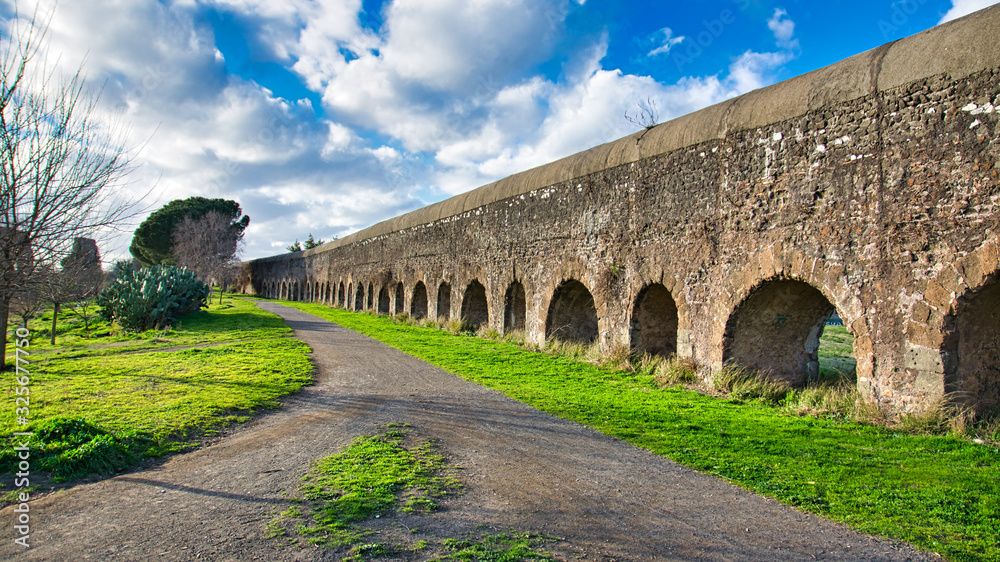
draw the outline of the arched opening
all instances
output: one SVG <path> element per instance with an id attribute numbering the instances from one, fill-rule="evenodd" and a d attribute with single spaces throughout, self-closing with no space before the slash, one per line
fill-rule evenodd
<path id="1" fill-rule="evenodd" d="M 403 284 L 399 283 L 396 287 L 395 296 L 395 302 L 394 313 L 399 314 L 403 313 L 405 309 L 404 302 L 405 297 Z"/>
<path id="2" fill-rule="evenodd" d="M 957 350 L 957 358 L 951 382 L 946 390 L 955 393 L 957 399 L 975 410 L 977 414 L 991 417 L 999 413 L 1000 407 L 1000 283 L 994 283 L 962 299 L 954 324 L 955 328 L 955 344 L 948 346 Z"/>
<path id="3" fill-rule="evenodd" d="M 526 300 L 524 286 L 518 281 L 514 281 L 508 288 L 505 294 L 504 331 L 506 333 L 513 331 L 524 331 L 525 327 L 526 307 Z"/>
<path id="4" fill-rule="evenodd" d="M 846 380 L 856 384 L 857 378 L 857 363 L 853 350 L 854 337 L 848 330 L 838 313 L 834 312 L 832 316 L 827 319 L 820 335 L 820 343 L 818 353 L 818 380 Z"/>
<path id="5" fill-rule="evenodd" d="M 293 296 L 292 300 L 295 301 L 301 301 L 301 291 L 300 286 L 298 282 L 297 281 L 294 285 L 293 292 Z"/>
<path id="6" fill-rule="evenodd" d="M 332 303 L 332 296 L 331 294 L 332 290 L 331 286 L 329 282 L 325 282 L 323 286 L 323 303 L 329 304 Z"/>
<path id="7" fill-rule="evenodd" d="M 654 355 L 667 356 L 675 354 L 677 349 L 678 309 L 671 293 L 661 284 L 657 283 L 646 286 L 640 291 L 634 305 L 630 328 L 631 349 L 644 352 Z"/>
<path id="8" fill-rule="evenodd" d="M 354 302 L 354 308 L 356 311 L 360 311 L 364 309 L 364 287 L 361 283 L 357 287 Z"/>
<path id="9" fill-rule="evenodd" d="M 353 289 L 353 283 L 348 283 L 347 290 L 345 302 L 345 308 L 351 309 L 352 301 L 352 295 L 354 294 Z"/>
<path id="10" fill-rule="evenodd" d="M 372 283 L 369 283 L 367 294 L 367 304 L 366 309 L 370 310 L 375 308 L 374 301 L 374 287 Z"/>
<path id="11" fill-rule="evenodd" d="M 384 314 L 390 314 L 390 299 L 387 288 L 383 285 L 380 289 L 378 297 L 378 312 Z"/>
<path id="12" fill-rule="evenodd" d="M 724 361 L 732 361 L 798 387 L 819 377 L 819 346 L 826 322 L 835 313 L 835 308 L 821 292 L 803 281 L 779 280 L 765 283 L 753 291 L 732 313 L 727 323 L 724 341 Z"/>
<path id="13" fill-rule="evenodd" d="M 591 293 L 581 282 L 574 280 L 568 280 L 560 285 L 555 291 L 550 304 L 546 320 L 546 339 L 555 338 L 584 343 L 591 343 L 597 340 L 598 334 L 598 321 L 595 302 Z"/>
<path id="14" fill-rule="evenodd" d="M 337 300 L 336 304 L 341 307 L 345 306 L 345 287 L 343 282 L 340 282 L 338 287 Z"/>
<path id="15" fill-rule="evenodd" d="M 463 298 L 461 310 L 461 320 L 473 328 L 478 328 L 480 325 L 488 323 L 488 307 L 485 287 L 478 280 L 474 280 L 468 284 Z"/>
<path id="16" fill-rule="evenodd" d="M 413 291 L 410 309 L 410 316 L 417 318 L 423 318 L 427 316 L 428 301 L 426 287 L 422 281 L 418 281 Z"/>
<path id="17" fill-rule="evenodd" d="M 451 297 L 451 288 L 450 284 L 446 282 L 442 282 L 439 287 L 437 295 L 437 319 L 446 321 L 450 319 Z"/>
<path id="18" fill-rule="evenodd" d="M 321 285 L 318 281 L 314 283 L 314 288 L 311 300 L 314 302 L 322 300 L 322 294 Z"/>

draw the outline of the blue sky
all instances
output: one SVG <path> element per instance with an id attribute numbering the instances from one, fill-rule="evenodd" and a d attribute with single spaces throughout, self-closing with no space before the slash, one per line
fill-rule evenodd
<path id="1" fill-rule="evenodd" d="M 102 88 L 101 109 L 130 123 L 133 142 L 143 147 L 127 188 L 151 210 L 173 199 L 197 195 L 237 199 L 251 218 L 244 258 L 282 253 L 286 245 L 311 233 L 326 240 L 509 175 L 637 131 L 625 116 L 642 100 L 654 101 L 660 122 L 820 67 L 993 4 L 999 0 L 810 1 L 728 0 L 697 2 L 582 0 L 79 0 L 60 3 L 40 0 L 42 13 L 53 11 L 49 31 L 50 62 L 61 71 L 74 71 L 84 59 L 88 82 Z M 106 259 L 124 256 L 131 233 L 101 243 Z M 13 1 L 0 0 L 1 33 L 11 34 Z M 21 14 L 33 12 L 35 2 L 19 0 Z"/>

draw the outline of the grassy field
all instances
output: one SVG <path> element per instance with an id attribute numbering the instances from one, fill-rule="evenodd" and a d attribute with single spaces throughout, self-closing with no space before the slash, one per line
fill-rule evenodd
<path id="1" fill-rule="evenodd" d="M 856 361 L 853 355 L 853 337 L 843 325 L 830 325 L 825 327 L 820 343 L 819 351 L 820 365 L 820 380 L 843 376 L 852 380 L 856 380 Z"/>
<path id="2" fill-rule="evenodd" d="M 154 457 L 189 448 L 228 424 L 246 420 L 256 412 L 278 405 L 278 397 L 295 391 L 312 381 L 307 345 L 292 338 L 292 332 L 279 317 L 256 308 L 252 303 L 231 298 L 181 320 L 175 329 L 134 334 L 115 334 L 101 321 L 86 335 L 79 320 L 65 314 L 57 329 L 57 344 L 48 344 L 51 311 L 28 326 L 32 333 L 28 370 L 30 374 L 30 425 L 22 426 L 14 416 L 14 377 L 5 377 L 4 392 L 9 407 L 0 408 L 0 431 L 7 435 L 16 431 L 35 431 L 33 458 L 57 480 L 71 480 L 92 472 L 107 473 L 120 470 L 145 457 Z M 11 446 L 0 453 L 3 472 L 13 459 Z"/>
<path id="3" fill-rule="evenodd" d="M 572 359 L 526 350 L 516 344 L 448 333 L 436 328 L 408 326 L 388 318 L 349 312 L 315 304 L 286 303 L 372 337 L 469 380 L 498 390 L 547 412 L 583 423 L 682 463 L 808 511 L 840 521 L 862 531 L 907 541 L 955 560 L 1000 560 L 1000 451 L 995 445 L 978 445 L 957 436 L 918 435 L 826 417 L 796 416 L 779 406 L 710 397 L 678 387 L 661 388 L 650 375 L 616 371 Z"/>

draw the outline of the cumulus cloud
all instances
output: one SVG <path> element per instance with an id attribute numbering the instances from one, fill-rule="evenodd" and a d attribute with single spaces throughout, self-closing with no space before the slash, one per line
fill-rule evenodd
<path id="1" fill-rule="evenodd" d="M 952 6 L 939 21 L 939 24 L 956 19 L 993 5 L 1000 3 L 1000 0 L 952 0 Z"/>

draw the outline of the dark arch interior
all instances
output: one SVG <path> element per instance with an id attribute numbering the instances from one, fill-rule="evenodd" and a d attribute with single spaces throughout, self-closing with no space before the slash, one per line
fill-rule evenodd
<path id="1" fill-rule="evenodd" d="M 526 303 L 525 291 L 522 284 L 518 281 L 514 281 L 508 288 L 505 295 L 504 332 L 519 331 L 525 330 Z"/>
<path id="2" fill-rule="evenodd" d="M 732 361 L 769 375 L 773 379 L 785 381 L 794 386 L 800 386 L 811 380 L 817 380 L 819 373 L 818 349 L 825 324 L 836 309 L 817 289 L 803 282 L 788 280 L 780 280 L 766 283 L 752 292 L 734 311 L 727 322 L 724 344 L 724 361 Z"/>
<path id="3" fill-rule="evenodd" d="M 451 296 L 451 288 L 450 283 L 442 282 L 439 287 L 437 297 L 437 315 L 439 320 L 450 320 Z"/>
<path id="4" fill-rule="evenodd" d="M 598 334 L 598 320 L 594 298 L 588 289 L 581 282 L 574 280 L 569 280 L 560 285 L 554 292 L 549 308 L 546 320 L 546 338 L 556 338 L 575 342 L 590 343 L 596 341 Z"/>
<path id="5" fill-rule="evenodd" d="M 345 306 L 345 288 L 343 282 L 340 282 L 338 290 L 337 299 L 337 306 Z"/>
<path id="6" fill-rule="evenodd" d="M 461 320 L 473 327 L 477 327 L 488 322 L 488 308 L 485 287 L 477 280 L 473 280 L 467 287 L 463 297 L 461 313 Z"/>
<path id="7" fill-rule="evenodd" d="M 345 302 L 345 308 L 351 308 L 351 304 L 353 292 L 353 283 L 349 283 L 347 287 Z"/>
<path id="8" fill-rule="evenodd" d="M 958 393 L 958 399 L 974 409 L 981 415 L 995 415 L 1000 406 L 1000 283 L 993 283 L 970 297 L 960 309 L 955 321 L 957 340 L 957 362 L 954 381 L 947 390 Z"/>
<path id="9" fill-rule="evenodd" d="M 390 299 L 387 288 L 383 285 L 380 289 L 378 299 L 378 312 L 384 314 L 389 314 L 390 310 Z"/>
<path id="10" fill-rule="evenodd" d="M 404 298 L 405 298 L 403 285 L 400 283 L 396 285 L 395 298 L 395 305 L 394 310 L 395 314 L 399 314 L 404 312 Z"/>
<path id="11" fill-rule="evenodd" d="M 654 355 L 667 356 L 675 354 L 677 350 L 678 310 L 671 293 L 661 284 L 656 283 L 648 286 L 640 292 L 635 302 L 630 328 L 632 349 Z"/>
<path id="12" fill-rule="evenodd" d="M 359 284 L 356 289 L 356 293 L 354 301 L 354 309 L 359 311 L 364 309 L 364 286 L 361 284 Z"/>
<path id="13" fill-rule="evenodd" d="M 366 308 L 370 310 L 374 308 L 374 287 L 372 283 L 369 283 L 368 287 L 367 296 L 367 306 Z"/>
<path id="14" fill-rule="evenodd" d="M 426 287 L 423 282 L 418 282 L 415 287 L 413 293 L 410 310 L 410 315 L 417 318 L 423 318 L 427 316 L 428 301 Z"/>

